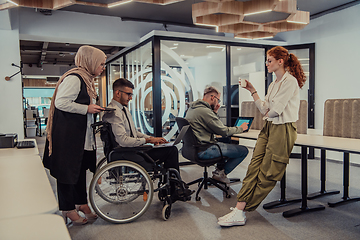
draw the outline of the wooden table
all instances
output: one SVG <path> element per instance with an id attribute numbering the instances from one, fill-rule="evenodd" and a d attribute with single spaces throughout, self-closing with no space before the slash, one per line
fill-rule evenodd
<path id="1" fill-rule="evenodd" d="M 35 147 L 33 148 L 27 148 L 19 149 L 15 147 L 13 148 L 1 148 L 0 151 L 0 159 L 5 158 L 21 156 L 35 155 L 39 155 L 39 153 L 36 141 L 35 139 L 27 139 L 22 141 L 34 141 L 35 143 Z"/>
<path id="2" fill-rule="evenodd" d="M 22 155 L 14 157 L 2 158 L 0 160 L 0 187 L 1 191 L 0 206 L 0 220 L 10 218 L 47 213 L 53 213 L 57 211 L 58 205 L 42 163 L 40 156 L 34 154 L 32 155 Z M 22 149 L 18 149 L 20 152 Z"/>
<path id="3" fill-rule="evenodd" d="M 360 198 L 349 198 L 349 171 L 350 161 L 349 154 L 352 153 L 356 154 L 360 154 L 360 139 L 342 138 L 336 137 L 332 137 L 317 135 L 298 134 L 295 146 L 301 146 L 301 175 L 302 183 L 301 182 L 302 199 L 301 200 L 302 204 L 300 208 L 287 211 L 283 213 L 283 217 L 289 217 L 303 213 L 313 211 L 322 210 L 326 208 L 321 205 L 315 206 L 311 208 L 307 206 L 308 193 L 307 192 L 307 151 L 309 147 L 312 147 L 320 149 L 325 153 L 325 150 L 338 151 L 344 153 L 343 164 L 343 195 L 342 200 L 334 203 L 328 203 L 329 207 L 334 207 L 340 204 L 355 201 L 360 201 Z M 250 130 L 249 132 L 233 135 L 236 137 L 247 139 L 256 140 L 260 131 L 258 130 Z M 320 191 L 320 195 L 323 195 Z"/>
<path id="4" fill-rule="evenodd" d="M 0 239 L 4 239 L 19 240 L 27 239 L 34 240 L 32 239 L 41 240 L 71 240 L 68 230 L 62 217 L 58 215 L 52 214 L 41 214 L 39 215 L 34 215 L 0 220 Z"/>

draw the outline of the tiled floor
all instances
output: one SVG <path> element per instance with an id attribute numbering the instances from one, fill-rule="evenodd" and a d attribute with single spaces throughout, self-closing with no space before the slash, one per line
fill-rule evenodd
<path id="1" fill-rule="evenodd" d="M 227 199 L 220 190 L 211 187 L 207 190 L 202 190 L 200 194 L 202 201 L 176 202 L 173 206 L 170 219 L 166 221 L 162 220 L 161 214 L 162 204 L 155 196 L 152 204 L 146 213 L 136 221 L 126 224 L 113 224 L 100 219 L 91 224 L 80 226 L 69 226 L 69 231 L 73 240 L 92 239 L 212 239 L 324 239 L 360 239 L 360 201 L 332 208 L 327 206 L 327 202 L 340 200 L 342 196 L 342 164 L 328 161 L 327 166 L 327 188 L 341 190 L 341 194 L 328 196 L 308 201 L 309 206 L 322 203 L 326 208 L 322 211 L 309 213 L 289 218 L 282 217 L 282 212 L 300 206 L 300 204 L 296 204 L 285 207 L 269 210 L 264 210 L 261 205 L 256 211 L 248 213 L 246 226 L 238 227 L 223 228 L 217 225 L 217 218 L 229 212 L 229 208 L 236 204 L 236 195 L 241 187 L 241 183 L 231 185 L 232 198 Z M 301 193 L 300 163 L 300 159 L 291 159 L 287 171 L 287 198 L 299 198 Z M 319 160 L 308 160 L 309 178 L 308 184 L 309 192 L 319 191 L 320 180 Z M 350 173 L 351 177 L 350 184 L 350 196 L 360 196 L 360 168 L 352 165 Z M 202 168 L 195 165 L 181 166 L 181 175 L 186 182 L 196 179 L 202 175 Z M 249 156 L 228 176 L 244 178 L 253 150 L 250 149 Z M 279 199 L 280 195 L 279 183 L 269 195 L 263 203 Z M 40 153 L 43 151 L 44 138 L 37 138 Z M 54 178 L 49 177 L 56 195 Z M 92 174 L 88 173 L 88 180 L 91 180 Z M 190 189 L 197 189 L 194 184 Z M 99 158 L 101 155 L 101 149 L 99 149 Z"/>

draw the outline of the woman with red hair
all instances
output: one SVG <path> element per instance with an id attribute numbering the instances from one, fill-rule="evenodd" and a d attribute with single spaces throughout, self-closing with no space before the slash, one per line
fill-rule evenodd
<path id="1" fill-rule="evenodd" d="M 230 208 L 232 211 L 228 214 L 218 219 L 218 225 L 225 226 L 245 225 L 246 220 L 245 211 L 254 211 L 260 204 L 274 187 L 277 181 L 281 180 L 285 172 L 286 167 L 289 162 L 289 157 L 297 137 L 296 121 L 298 120 L 298 115 L 300 103 L 300 96 L 299 91 L 303 86 L 306 80 L 305 76 L 300 63 L 296 56 L 283 47 L 278 46 L 268 50 L 266 65 L 269 73 L 274 73 L 277 79 L 269 85 L 268 92 L 263 102 L 260 98 L 255 88 L 250 82 L 246 80 L 246 88 L 251 94 L 257 107 L 264 116 L 265 123 L 258 137 L 251 161 L 248 167 L 246 177 L 244 178 L 242 187 L 237 196 L 237 204 L 235 208 Z"/>

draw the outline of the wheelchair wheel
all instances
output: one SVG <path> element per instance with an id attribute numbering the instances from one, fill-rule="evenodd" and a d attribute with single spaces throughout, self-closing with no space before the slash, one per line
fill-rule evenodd
<path id="1" fill-rule="evenodd" d="M 165 221 L 169 219 L 171 212 L 171 206 L 167 204 L 163 207 L 162 212 L 162 216 Z"/>
<path id="2" fill-rule="evenodd" d="M 91 204 L 94 210 L 100 217 L 109 222 L 116 223 L 127 223 L 135 220 L 147 211 L 152 201 L 154 188 L 153 187 L 153 183 L 148 173 L 139 165 L 133 162 L 122 160 L 110 163 L 103 167 L 96 173 L 91 182 L 89 192 L 89 196 Z M 100 182 L 97 180 L 102 179 Z"/>

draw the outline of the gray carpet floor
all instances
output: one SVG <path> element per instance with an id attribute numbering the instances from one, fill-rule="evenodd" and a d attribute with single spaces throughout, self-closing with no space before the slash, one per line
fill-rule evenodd
<path id="1" fill-rule="evenodd" d="M 241 187 L 241 183 L 235 183 L 230 186 L 232 197 L 227 199 L 220 190 L 214 187 L 200 191 L 201 201 L 195 201 L 194 196 L 190 202 L 177 202 L 173 205 L 170 218 L 165 222 L 161 216 L 162 204 L 155 196 L 150 207 L 145 214 L 135 221 L 127 224 L 113 224 L 100 219 L 83 226 L 67 226 L 72 240 L 107 239 L 170 239 L 174 240 L 181 239 L 275 239 L 279 240 L 286 239 L 360 239 L 360 202 L 355 202 L 331 208 L 326 203 L 340 200 L 342 196 L 342 174 L 343 164 L 332 161 L 327 161 L 327 177 L 326 188 L 340 190 L 340 194 L 327 196 L 308 201 L 309 206 L 320 204 L 325 205 L 325 210 L 303 214 L 289 218 L 284 218 L 281 212 L 300 207 L 300 202 L 288 206 L 264 211 L 262 204 L 280 199 L 280 188 L 279 183 L 267 197 L 257 210 L 253 212 L 246 213 L 247 221 L 245 226 L 227 227 L 220 227 L 217 223 L 217 218 L 228 213 L 230 207 L 234 207 L 236 203 L 236 195 Z M 301 197 L 300 159 L 291 159 L 287 169 L 287 178 L 286 195 L 288 199 Z M 320 163 L 318 159 L 308 160 L 308 193 L 320 191 Z M 351 166 L 350 173 L 350 196 L 360 196 L 360 168 L 356 166 Z M 202 177 L 203 169 L 196 165 L 181 166 L 181 177 L 187 182 Z M 252 154 L 252 148 L 249 155 L 228 177 L 244 178 Z M 40 155 L 42 155 L 45 141 L 45 137 L 37 137 Z M 50 182 L 56 195 L 56 181 L 49 175 Z M 98 153 L 99 159 L 103 155 L 101 146 L 99 146 Z M 92 181 L 92 173 L 88 173 L 88 182 Z M 191 185 L 191 189 L 195 190 L 197 185 Z M 180 161 L 185 161 L 180 155 Z M 214 169 L 210 168 L 209 173 Z"/>

